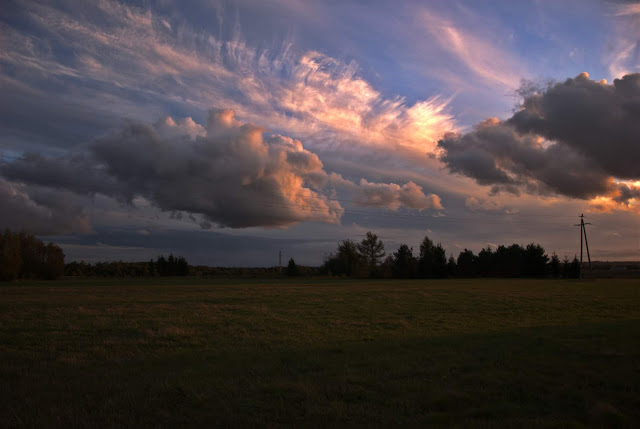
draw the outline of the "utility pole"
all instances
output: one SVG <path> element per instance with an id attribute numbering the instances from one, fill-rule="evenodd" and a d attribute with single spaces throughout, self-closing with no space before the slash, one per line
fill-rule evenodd
<path id="1" fill-rule="evenodd" d="M 592 268 L 589 249 L 588 244 L 585 225 L 591 225 L 591 223 L 584 223 L 584 214 L 580 214 L 580 224 L 573 224 L 580 227 L 580 248 L 581 246 L 580 253 L 580 279 L 583 279 L 583 235 L 584 237 L 584 242 L 586 246 L 587 253 L 590 273 L 592 274 Z"/>
<path id="2" fill-rule="evenodd" d="M 279 272 L 283 271 L 282 270 L 282 250 L 280 250 L 279 253 Z"/>

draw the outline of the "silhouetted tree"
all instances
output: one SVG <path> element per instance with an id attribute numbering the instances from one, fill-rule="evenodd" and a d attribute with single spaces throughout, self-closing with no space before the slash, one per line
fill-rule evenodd
<path id="1" fill-rule="evenodd" d="M 20 245 L 20 241 L 17 235 L 11 232 L 7 229 L 4 233 L 0 233 L 0 280 L 5 281 L 11 281 L 19 277 L 22 267 L 22 254 Z"/>
<path id="2" fill-rule="evenodd" d="M 156 270 L 158 274 L 162 276 L 166 276 L 167 274 L 167 259 L 163 256 L 165 255 L 161 255 L 157 258 L 156 263 Z"/>
<path id="3" fill-rule="evenodd" d="M 165 275 L 171 276 L 175 276 L 176 275 L 177 267 L 177 261 L 173 254 L 171 252 L 169 256 L 167 259 L 166 271 Z"/>
<path id="4" fill-rule="evenodd" d="M 452 254 L 448 259 L 447 264 L 447 277 L 454 277 L 456 274 L 457 267 L 456 262 Z"/>
<path id="5" fill-rule="evenodd" d="M 176 275 L 181 276 L 187 276 L 189 273 L 189 265 L 187 261 L 184 257 L 178 257 L 176 260 Z"/>
<path id="6" fill-rule="evenodd" d="M 163 254 L 157 258 L 155 265 L 155 271 L 161 276 L 184 276 L 188 275 L 189 269 L 189 265 L 187 261 L 184 257 L 176 257 L 171 253 L 166 259 Z"/>
<path id="7" fill-rule="evenodd" d="M 548 256 L 545 253 L 544 249 L 538 244 L 531 243 L 526 246 L 524 254 L 524 276 L 529 277 L 544 277 L 546 273 L 546 268 L 548 260 Z"/>
<path id="8" fill-rule="evenodd" d="M 574 258 L 571 263 L 569 269 L 569 273 L 568 277 L 571 278 L 580 278 L 581 266 L 577 256 L 574 256 Z"/>
<path id="9" fill-rule="evenodd" d="M 297 276 L 299 275 L 299 271 L 297 266 L 293 258 L 291 258 L 288 263 L 287 270 L 287 275 L 293 277 L 293 276 Z"/>
<path id="10" fill-rule="evenodd" d="M 148 263 L 147 266 L 147 271 L 149 276 L 155 276 L 157 272 L 156 265 L 156 264 L 152 258 Z"/>
<path id="11" fill-rule="evenodd" d="M 433 278 L 443 278 L 447 276 L 447 265 L 446 252 L 442 245 L 439 242 L 433 249 L 433 255 L 432 259 L 433 263 Z"/>
<path id="12" fill-rule="evenodd" d="M 369 276 L 375 276 L 377 267 L 380 261 L 385 256 L 384 246 L 381 240 L 379 240 L 377 235 L 369 231 L 367 232 L 365 237 L 357 246 L 358 253 L 367 266 L 369 272 Z"/>
<path id="13" fill-rule="evenodd" d="M 418 261 L 418 269 L 419 277 L 424 278 L 442 278 L 447 277 L 447 263 L 446 252 L 441 244 L 434 245 L 433 241 L 426 235 L 420 245 L 420 251 Z"/>
<path id="14" fill-rule="evenodd" d="M 521 277 L 523 273 L 524 255 L 525 249 L 521 246 L 517 244 L 513 244 L 507 247 L 501 245 L 497 247 L 494 258 L 495 275 L 499 277 Z"/>
<path id="15" fill-rule="evenodd" d="M 393 253 L 393 270 L 392 268 L 393 277 L 398 278 L 410 278 L 414 277 L 417 269 L 417 259 L 413 255 L 413 250 L 405 244 L 401 244 L 397 251 Z"/>
<path id="16" fill-rule="evenodd" d="M 478 273 L 480 277 L 493 277 L 497 276 L 496 263 L 498 258 L 496 254 L 492 250 L 488 245 L 487 248 L 483 248 L 479 253 L 477 257 L 478 267 Z"/>
<path id="17" fill-rule="evenodd" d="M 419 249 L 418 268 L 419 276 L 422 278 L 429 278 L 433 277 L 434 265 L 433 257 L 434 255 L 434 244 L 432 240 L 427 236 L 425 236 L 422 241 Z"/>
<path id="18" fill-rule="evenodd" d="M 65 264 L 64 263 L 64 254 L 61 248 L 50 242 L 44 249 L 42 268 L 42 272 L 41 276 L 45 279 L 49 280 L 53 280 L 64 275 Z"/>
<path id="19" fill-rule="evenodd" d="M 394 277 L 394 257 L 391 255 L 387 255 L 380 265 L 379 269 L 378 269 L 381 276 L 381 277 L 386 278 L 390 278 Z"/>
<path id="20" fill-rule="evenodd" d="M 6 281 L 22 278 L 45 279 L 54 279 L 64 274 L 64 255 L 61 249 L 52 243 L 45 245 L 42 241 L 23 231 L 16 233 L 6 230 L 0 236 L 0 279 Z"/>
<path id="21" fill-rule="evenodd" d="M 459 255 L 457 261 L 457 270 L 458 276 L 463 277 L 476 277 L 478 273 L 478 264 L 477 257 L 472 251 L 465 248 Z"/>
<path id="22" fill-rule="evenodd" d="M 336 253 L 327 255 L 323 265 L 326 272 L 333 275 L 343 275 L 352 276 L 357 274 L 363 264 L 363 262 L 358 251 L 356 243 L 349 239 L 340 242 Z"/>
<path id="23" fill-rule="evenodd" d="M 561 265 L 560 260 L 558 256 L 554 250 L 550 259 L 549 264 L 549 270 L 550 274 L 553 278 L 557 278 L 560 277 L 561 273 Z"/>
<path id="24" fill-rule="evenodd" d="M 562 263 L 562 277 L 565 278 L 570 278 L 570 272 L 571 268 L 570 266 L 570 262 L 567 256 L 565 254 L 565 256 Z"/>

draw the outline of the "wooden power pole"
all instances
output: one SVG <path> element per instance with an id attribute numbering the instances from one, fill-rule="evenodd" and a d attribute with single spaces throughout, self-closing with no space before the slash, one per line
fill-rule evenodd
<path id="1" fill-rule="evenodd" d="M 580 279 L 583 279 L 583 236 L 584 238 L 584 243 L 586 248 L 587 254 L 590 273 L 592 276 L 592 268 L 588 243 L 585 225 L 591 225 L 591 223 L 584 223 L 584 214 L 580 214 L 580 224 L 573 224 L 580 227 L 580 248 L 581 246 L 580 253 Z"/>

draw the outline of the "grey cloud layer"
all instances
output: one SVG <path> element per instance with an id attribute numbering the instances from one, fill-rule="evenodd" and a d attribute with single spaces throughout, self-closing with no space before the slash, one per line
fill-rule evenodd
<path id="1" fill-rule="evenodd" d="M 26 186 L 9 182 L 0 177 L 0 201 L 2 201 L 2 210 L 0 210 L 0 226 L 16 230 L 24 229 L 30 233 L 41 234 L 61 234 L 73 232 L 79 232 L 86 233 L 91 231 L 88 218 L 84 213 L 82 206 L 75 201 L 74 195 L 67 192 Z"/>
<path id="2" fill-rule="evenodd" d="M 451 171 L 474 178 L 479 184 L 492 186 L 495 192 L 501 191 L 564 195 L 574 198 L 586 199 L 603 195 L 611 195 L 619 202 L 626 202 L 638 193 L 636 189 L 623 184 L 614 184 L 613 179 L 638 180 L 640 176 L 640 74 L 627 75 L 611 84 L 590 80 L 588 74 L 584 73 L 575 78 L 551 85 L 543 90 L 526 92 L 521 109 L 505 122 L 492 118 L 475 126 L 471 132 L 465 134 L 449 133 L 438 143 L 440 158 Z"/>
<path id="3" fill-rule="evenodd" d="M 303 148 L 301 141 L 279 135 L 266 136 L 263 128 L 236 120 L 233 110 L 211 110 L 205 128 L 188 118 L 178 121 L 169 118 L 152 125 L 132 123 L 120 130 L 97 139 L 78 155 L 60 159 L 29 155 L 18 161 L 5 164 L 0 170 L 3 176 L 15 182 L 48 187 L 84 195 L 103 194 L 130 204 L 137 195 L 146 198 L 162 210 L 202 215 L 205 220 L 197 222 L 204 228 L 210 227 L 211 223 L 236 228 L 256 226 L 277 227 L 308 221 L 338 223 L 344 211 L 339 202 L 324 195 L 334 184 L 317 155 Z M 342 178 L 342 184 L 349 183 L 356 203 L 365 206 L 378 206 L 396 209 L 402 206 L 415 209 L 442 208 L 438 195 L 425 195 L 420 187 L 412 182 L 403 185 L 372 183 L 362 180 L 359 186 Z"/>

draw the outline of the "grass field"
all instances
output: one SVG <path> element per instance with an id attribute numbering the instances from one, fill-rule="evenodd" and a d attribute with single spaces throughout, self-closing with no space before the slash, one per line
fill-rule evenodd
<path id="1" fill-rule="evenodd" d="M 640 282 L 636 280 L 561 281 L 541 280 L 445 280 L 441 281 L 253 280 L 152 279 L 3 284 L 0 288 L 0 426 L 54 427 L 189 426 L 313 426 L 640 427 Z"/>

